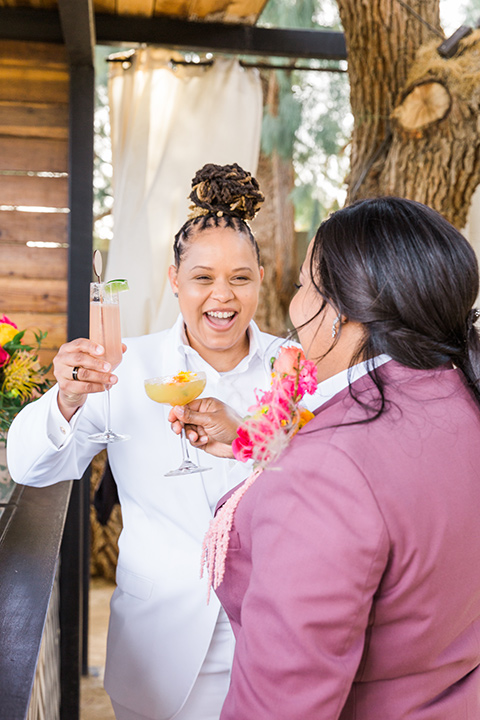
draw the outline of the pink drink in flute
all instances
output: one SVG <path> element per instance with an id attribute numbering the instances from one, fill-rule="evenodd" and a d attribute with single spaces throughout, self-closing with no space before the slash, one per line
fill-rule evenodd
<path id="1" fill-rule="evenodd" d="M 94 302 L 90 301 L 90 339 L 95 342 L 101 345 L 105 348 L 105 360 L 111 364 L 112 371 L 120 364 L 122 357 L 120 318 L 119 303 Z"/>
<path id="2" fill-rule="evenodd" d="M 105 359 L 111 366 L 112 371 L 120 364 L 122 357 L 122 348 L 120 319 L 119 292 L 107 283 L 92 282 L 90 286 L 90 339 L 104 347 L 105 351 Z M 105 416 L 105 431 L 89 436 L 90 441 L 101 443 L 111 443 L 129 439 L 127 436 L 116 433 L 110 428 L 110 388 L 105 386 L 106 409 Z"/>

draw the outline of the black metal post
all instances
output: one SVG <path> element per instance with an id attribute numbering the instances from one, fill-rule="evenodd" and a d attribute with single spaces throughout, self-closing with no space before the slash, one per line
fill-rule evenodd
<path id="1" fill-rule="evenodd" d="M 69 187 L 69 202 L 70 208 L 69 227 L 68 308 L 68 338 L 88 337 L 89 285 L 91 279 L 93 212 L 94 69 L 90 64 L 82 65 L 72 64 L 70 70 Z M 89 582 L 89 469 L 80 481 L 74 483 L 62 546 L 62 556 L 60 582 L 61 594 L 60 608 L 61 620 L 61 650 L 62 672 L 61 677 L 62 693 L 61 720 L 79 720 L 80 674 L 87 671 L 88 598 Z"/>

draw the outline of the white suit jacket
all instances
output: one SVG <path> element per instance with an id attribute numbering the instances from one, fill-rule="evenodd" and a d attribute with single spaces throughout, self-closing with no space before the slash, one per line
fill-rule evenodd
<path id="1" fill-rule="evenodd" d="M 118 487 L 124 526 L 120 539 L 116 589 L 112 600 L 105 679 L 106 690 L 116 702 L 150 718 L 165 720 L 174 716 L 183 705 L 195 681 L 209 646 L 219 611 L 218 599 L 213 595 L 208 606 L 206 580 L 200 580 L 201 545 L 217 500 L 250 473 L 250 467 L 232 460 L 219 459 L 200 453 L 199 461 L 213 468 L 208 472 L 179 477 L 164 477 L 164 473 L 181 464 L 181 446 L 179 437 L 173 434 L 167 419 L 169 408 L 149 400 L 144 389 L 144 379 L 176 373 L 181 370 L 203 370 L 208 374 L 204 396 L 214 396 L 226 402 L 243 415 L 255 400 L 254 389 L 269 387 L 270 377 L 269 361 L 283 341 L 259 331 L 253 322 L 250 328 L 250 352 L 233 371 L 220 374 L 212 368 L 190 347 L 184 344 L 182 317 L 172 329 L 155 334 L 126 340 L 128 349 L 116 373 L 120 381 L 111 390 L 112 429 L 128 434 L 132 439 L 108 447 L 109 460 Z M 102 429 L 104 424 L 104 393 L 91 395 L 69 425 L 58 411 L 55 386 L 41 398 L 25 408 L 14 421 L 8 437 L 8 462 L 12 477 L 18 483 L 39 486 L 81 477 L 87 465 L 101 447 L 88 441 L 87 436 Z M 192 448 L 193 460 L 198 452 Z"/>

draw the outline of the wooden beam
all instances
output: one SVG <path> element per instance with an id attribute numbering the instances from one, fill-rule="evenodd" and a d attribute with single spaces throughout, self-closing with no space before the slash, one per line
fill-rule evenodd
<path id="1" fill-rule="evenodd" d="M 267 28 L 246 25 L 211 22 L 196 22 L 157 17 L 149 18 L 96 14 L 96 25 L 98 42 L 117 45 L 122 42 L 141 43 L 183 49 L 266 56 L 339 60 L 347 58 L 343 33 L 318 30 L 310 30 Z"/>
<path id="2" fill-rule="evenodd" d="M 30 102 L 51 102 L 56 103 L 61 102 L 68 94 L 68 74 L 66 66 L 60 70 L 53 70 L 39 66 L 37 61 L 29 67 L 15 65 L 14 61 L 10 66 L 4 64 L 0 65 L 0 100 Z"/>
<path id="3" fill-rule="evenodd" d="M 57 10 L 42 10 L 29 7 L 8 7 L 2 6 L 0 9 L 0 38 L 5 39 L 25 41 L 37 41 L 61 44 L 64 42 L 59 13 Z"/>
<path id="4" fill-rule="evenodd" d="M 11 317 L 17 312 L 44 312 L 57 314 L 66 312 L 66 280 L 21 278 L 15 277 L 2 277 L 0 291 L 0 307 L 8 309 Z"/>
<path id="5" fill-rule="evenodd" d="M 34 247 L 18 244 L 8 244 L 0 243 L 0 278 L 6 277 L 24 279 L 56 279 L 67 276 L 67 248 Z M 19 321 L 15 323 L 20 326 Z"/>
<path id="6" fill-rule="evenodd" d="M 25 244 L 30 241 L 37 241 L 44 238 L 51 242 L 65 244 L 67 237 L 67 231 L 68 213 L 46 213 L 11 211 L 0 211 L 0 245 L 3 243 L 10 243 Z"/>
<path id="7" fill-rule="evenodd" d="M 42 172 L 68 172 L 68 144 L 66 139 L 59 139 L 12 137 L 0 135 L 0 172 L 7 170 Z"/>
<path id="8" fill-rule="evenodd" d="M 155 16 L 148 18 L 96 13 L 95 17 L 96 35 L 97 42 L 114 45 L 143 43 L 180 49 L 188 49 L 202 51 L 213 51 L 246 55 L 335 60 L 346 59 L 347 55 L 343 33 L 330 31 L 268 28 L 237 24 L 205 23 L 179 20 Z M 62 43 L 63 37 L 58 15 L 55 11 L 48 11 L 25 8 L 1 7 L 0 12 L 0 39 L 41 40 Z M 68 0 L 69 4 L 75 4 L 78 0 Z M 68 1 L 62 0 L 60 4 Z"/>
<path id="9" fill-rule="evenodd" d="M 0 134 L 4 136 L 48 138 L 61 140 L 67 138 L 68 128 L 68 105 L 64 103 L 55 104 L 51 103 L 35 103 L 11 102 L 0 100 Z"/>
<path id="10" fill-rule="evenodd" d="M 58 5 L 62 30 L 70 64 L 77 65 L 81 65 L 94 66 L 94 56 L 96 40 L 95 33 L 95 26 L 93 6 L 92 0 L 58 0 Z"/>
<path id="11" fill-rule="evenodd" d="M 13 175 L 0 173 L 0 196 L 4 205 L 16 205 L 61 208 L 66 208 L 68 201 L 68 181 L 67 177 L 44 177 L 24 175 Z"/>

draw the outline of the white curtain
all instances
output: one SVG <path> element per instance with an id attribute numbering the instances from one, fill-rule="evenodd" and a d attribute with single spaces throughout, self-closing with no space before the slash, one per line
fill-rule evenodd
<path id="1" fill-rule="evenodd" d="M 114 233 L 110 246 L 105 279 L 127 278 L 131 290 L 121 295 L 122 330 L 123 336 L 134 336 L 159 330 L 172 325 L 178 313 L 178 303 L 173 297 L 167 280 L 167 270 L 173 259 L 172 247 L 175 234 L 187 218 L 192 177 L 205 163 L 228 164 L 235 162 L 255 175 L 258 161 L 262 113 L 262 91 L 257 70 L 244 68 L 235 60 L 217 59 L 212 66 L 178 65 L 170 63 L 174 53 L 164 50 L 146 48 L 135 53 L 132 66 L 126 70 L 118 63 L 112 63 L 109 85 L 113 162 L 114 212 Z"/>

